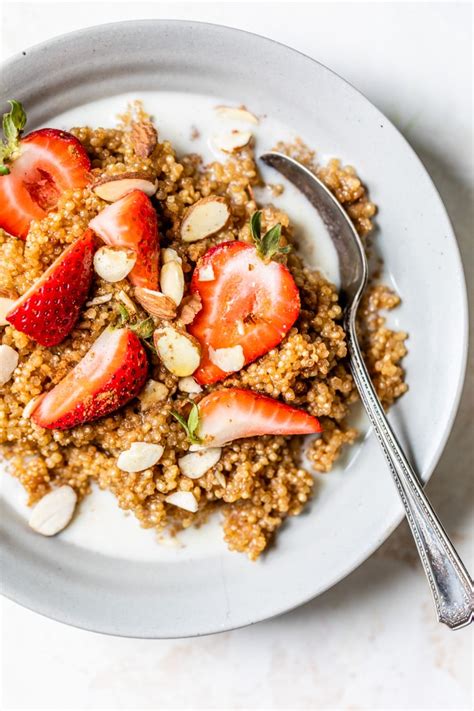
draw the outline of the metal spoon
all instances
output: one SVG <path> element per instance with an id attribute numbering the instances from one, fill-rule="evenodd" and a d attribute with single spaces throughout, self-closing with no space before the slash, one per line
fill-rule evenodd
<path id="1" fill-rule="evenodd" d="M 368 280 L 368 266 L 365 252 L 360 239 L 351 221 L 337 200 L 321 181 L 300 163 L 278 152 L 268 152 L 261 156 L 262 160 L 285 176 L 301 191 L 320 214 L 329 232 L 338 254 L 341 282 L 340 297 L 344 310 L 344 322 L 351 370 L 362 401 L 383 451 L 404 506 L 406 515 L 427 577 L 430 584 L 438 619 L 452 629 L 458 629 L 474 621 L 474 589 L 472 580 L 433 509 L 388 420 L 374 388 L 362 357 L 356 334 L 355 321 L 356 313 Z"/>

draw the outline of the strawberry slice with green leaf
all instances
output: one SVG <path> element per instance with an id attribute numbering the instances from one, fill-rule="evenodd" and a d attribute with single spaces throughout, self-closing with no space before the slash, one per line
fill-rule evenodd
<path id="1" fill-rule="evenodd" d="M 206 446 L 219 447 L 234 440 L 247 437 L 267 435 L 302 435 L 322 432 L 319 420 L 306 412 L 287 405 L 267 396 L 248 390 L 236 388 L 229 388 L 214 391 L 204 397 L 198 404 L 197 423 L 192 441 L 198 441 Z"/>
<path id="2" fill-rule="evenodd" d="M 254 246 L 239 241 L 222 243 L 208 250 L 198 263 L 192 277 L 191 292 L 199 295 L 202 303 L 202 308 L 188 327 L 189 332 L 200 342 L 202 349 L 201 364 L 193 376 L 200 384 L 207 385 L 223 379 L 229 374 L 216 365 L 215 351 L 240 346 L 243 351 L 244 366 L 266 353 L 282 341 L 298 317 L 300 309 L 299 291 L 288 268 L 279 262 L 263 260 Z"/>
<path id="3" fill-rule="evenodd" d="M 87 231 L 66 249 L 31 287 L 27 292 L 20 297 L 6 315 L 6 320 L 19 331 L 24 333 L 42 345 L 50 347 L 59 344 L 72 330 L 79 316 L 80 310 L 87 298 L 93 274 L 93 255 L 95 247 L 95 238 L 91 229 Z"/>
<path id="4" fill-rule="evenodd" d="M 16 101 L 10 100 L 11 111 L 3 116 L 3 126 L 4 140 L 0 145 L 0 227 L 10 234 L 25 239 L 32 220 L 41 219 L 56 206 L 59 197 L 65 190 L 84 187 L 89 181 L 90 162 L 86 152 L 79 140 L 69 133 L 57 129 L 47 128 L 37 130 L 22 138 L 21 134 L 26 123 L 26 115 L 21 104 Z"/>
<path id="5" fill-rule="evenodd" d="M 47 429 L 67 429 L 96 419 L 111 413 L 127 403 L 139 393 L 146 381 L 148 369 L 147 356 L 139 337 L 129 328 L 114 329 L 109 327 L 105 329 L 82 360 L 51 390 L 41 397 L 31 416 L 36 424 Z"/>
<path id="6" fill-rule="evenodd" d="M 158 286 L 159 239 L 156 213 L 150 200 L 146 194 L 139 190 L 132 190 L 121 198 L 103 209 L 89 224 L 90 228 L 109 246 L 130 249 L 134 251 L 137 257 L 135 265 L 128 276 L 132 284 L 139 287 L 157 290 Z"/>

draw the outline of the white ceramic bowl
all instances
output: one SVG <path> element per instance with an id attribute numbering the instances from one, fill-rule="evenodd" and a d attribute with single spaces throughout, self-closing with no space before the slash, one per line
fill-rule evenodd
<path id="1" fill-rule="evenodd" d="M 258 113 L 268 114 L 292 127 L 311 144 L 356 166 L 370 186 L 372 198 L 380 205 L 378 245 L 403 301 L 394 321 L 410 333 L 409 354 L 405 361 L 410 391 L 394 407 L 389 416 L 424 480 L 429 478 L 445 444 L 458 405 L 465 367 L 467 322 L 464 278 L 454 234 L 439 196 L 416 154 L 389 121 L 351 86 L 322 65 L 286 47 L 254 35 L 218 26 L 171 21 L 141 21 L 100 26 L 61 37 L 22 53 L 4 65 L 0 90 L 1 106 L 11 96 L 22 100 L 29 110 L 29 128 L 47 123 L 60 113 L 99 98 L 120 93 L 159 90 L 190 91 L 227 98 L 229 102 L 245 103 Z M 3 592 L 23 605 L 61 621 L 95 631 L 137 637 L 174 637 L 200 635 L 242 626 L 282 613 L 325 591 L 366 559 L 401 521 L 402 507 L 374 437 L 367 437 L 348 468 L 339 467 L 325 478 L 310 511 L 286 524 L 275 547 L 256 564 L 219 546 L 209 546 L 196 538 L 195 543 L 155 561 L 127 560 L 94 552 L 69 542 L 66 535 L 51 539 L 40 537 L 27 527 L 24 517 L 3 500 L 0 521 Z"/>

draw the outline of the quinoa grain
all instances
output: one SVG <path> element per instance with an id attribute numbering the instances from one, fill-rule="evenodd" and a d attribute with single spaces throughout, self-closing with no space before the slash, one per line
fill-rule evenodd
<path id="1" fill-rule="evenodd" d="M 0 402 L 0 447 L 12 474 L 19 479 L 33 505 L 54 487 L 71 486 L 80 499 L 88 494 L 92 480 L 113 492 L 121 509 L 133 512 L 143 527 L 175 530 L 202 523 L 217 506 L 222 510 L 224 537 L 230 549 L 244 552 L 253 560 L 260 555 L 286 517 L 299 514 L 311 496 L 314 478 L 301 467 L 294 437 L 270 436 L 238 440 L 224 447 L 218 462 L 197 481 L 183 475 L 178 462 L 190 449 L 185 434 L 170 412 L 185 405 L 189 395 L 178 387 L 179 378 L 168 371 L 151 353 L 150 377 L 169 397 L 148 409 L 137 399 L 118 411 L 95 422 L 61 432 L 40 429 L 23 413 L 32 399 L 58 383 L 85 354 L 105 327 L 118 321 L 116 298 L 134 297 L 129 282 L 108 283 L 95 274 L 89 302 L 73 332 L 55 349 L 45 349 L 8 325 L 1 332 L 1 342 L 19 353 L 19 364 L 12 379 L 3 387 Z M 169 141 L 158 142 L 151 152 L 134 152 L 133 122 L 147 122 L 149 118 L 138 102 L 123 116 L 120 126 L 112 129 L 80 127 L 71 130 L 91 156 L 93 179 L 132 171 L 145 173 L 156 181 L 162 247 L 176 250 L 187 284 L 197 259 L 211 246 L 227 240 L 250 241 L 248 219 L 257 208 L 252 189 L 261 183 L 251 144 L 221 163 L 202 166 L 199 155 L 177 157 Z M 319 273 L 306 268 L 295 251 L 285 258 L 301 293 L 301 314 L 283 342 L 240 372 L 231 374 L 216 387 L 245 387 L 278 398 L 321 418 L 323 433 L 308 446 L 308 456 L 316 471 L 329 472 L 344 447 L 355 442 L 358 433 L 345 422 L 357 394 L 346 360 L 347 350 L 336 289 Z M 10 238 L 0 229 L 0 293 L 23 294 L 70 242 L 82 234 L 91 219 L 107 204 L 89 187 L 64 192 L 56 209 L 42 220 L 33 222 L 26 241 Z M 372 285 L 366 294 L 359 316 L 359 327 L 365 359 L 385 407 L 407 390 L 401 363 L 406 351 L 406 333 L 389 330 L 380 311 L 396 307 L 400 298 L 384 286 Z M 300 141 L 292 145 L 278 145 L 315 171 L 347 210 L 360 234 L 369 234 L 376 209 L 354 169 L 332 159 L 326 166 L 317 165 L 315 154 Z M 179 226 L 188 207 L 211 194 L 227 199 L 231 217 L 220 231 L 195 243 L 182 243 Z M 159 462 L 142 472 L 124 472 L 117 467 L 117 457 L 135 442 L 153 443 L 165 448 Z M 292 241 L 289 217 L 271 205 L 263 208 L 262 223 L 266 229 L 280 221 L 285 240 Z M 183 491 L 197 512 L 168 503 Z M 140 318 L 148 316 L 137 304 Z"/>

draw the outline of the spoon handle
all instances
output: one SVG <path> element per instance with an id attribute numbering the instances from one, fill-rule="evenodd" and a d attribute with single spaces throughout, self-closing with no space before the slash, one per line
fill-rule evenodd
<path id="1" fill-rule="evenodd" d="M 472 580 L 426 496 L 417 476 L 407 459 L 399 442 L 388 421 L 374 388 L 361 354 L 356 335 L 353 311 L 349 313 L 346 319 L 346 332 L 352 373 L 363 403 L 383 451 L 404 506 L 407 518 L 427 577 L 430 585 L 439 621 L 445 624 L 452 629 L 458 629 L 473 621 L 474 613 L 474 589 Z"/>

